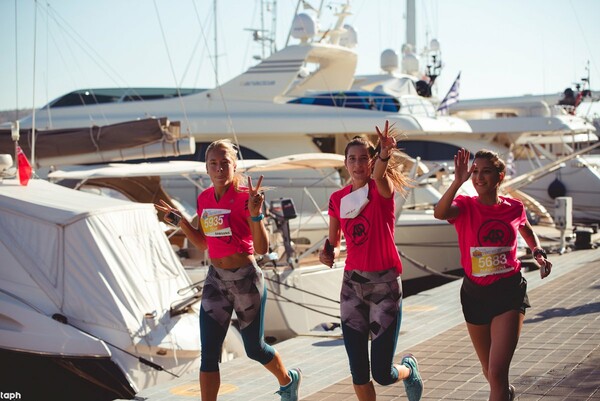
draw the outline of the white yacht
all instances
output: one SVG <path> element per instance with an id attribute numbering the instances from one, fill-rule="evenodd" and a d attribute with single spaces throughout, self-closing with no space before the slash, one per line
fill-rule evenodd
<path id="1" fill-rule="evenodd" d="M 133 398 L 138 391 L 199 369 L 200 349 L 197 305 L 199 296 L 160 228 L 153 205 L 128 202 L 77 191 L 34 178 L 25 187 L 15 178 L 2 179 L 0 174 L 0 336 L 0 354 L 7 369 L 3 369 L 3 383 L 13 383 L 26 396 L 41 399 L 49 395 L 70 400 L 69 394 L 79 393 L 85 399 Z M 236 337 L 230 337 L 227 344 L 231 345 Z M 31 387 L 31 378 L 35 378 L 36 386 Z"/>
<path id="2" fill-rule="evenodd" d="M 357 58 L 351 27 L 343 24 L 350 6 L 344 5 L 339 14 L 335 28 L 323 33 L 317 30 L 317 22 L 306 14 L 297 15 L 291 31 L 298 43 L 283 48 L 237 77 L 213 89 L 181 89 L 147 88 L 99 89 L 87 88 L 68 93 L 35 112 L 35 127 L 42 130 L 84 128 L 144 119 L 149 116 L 164 117 L 180 125 L 181 134 L 191 136 L 201 145 L 217 139 L 230 138 L 241 145 L 244 158 L 273 158 L 290 154 L 319 152 L 340 153 L 349 139 L 356 135 L 374 133 L 374 127 L 388 119 L 402 133 L 410 136 L 414 133 L 463 133 L 471 131 L 469 125 L 461 119 L 431 114 L 409 113 L 395 96 L 369 91 L 349 92 L 354 80 Z M 29 130 L 32 125 L 31 116 L 20 120 L 21 130 Z M 41 166 L 48 164 L 39 150 L 35 161 Z M 195 160 L 202 160 L 204 146 L 197 146 Z M 103 162 L 120 161 L 120 157 L 106 157 Z M 87 163 L 83 155 L 79 163 Z M 137 158 L 145 157 L 141 152 Z"/>

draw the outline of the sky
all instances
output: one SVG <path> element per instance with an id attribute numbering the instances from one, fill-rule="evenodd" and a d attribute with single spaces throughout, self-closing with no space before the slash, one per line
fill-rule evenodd
<path id="1" fill-rule="evenodd" d="M 89 87 L 190 87 L 211 88 L 236 76 L 258 62 L 252 56 L 261 55 L 262 47 L 252 40 L 251 29 L 270 28 L 276 14 L 276 49 L 284 48 L 298 0 L 265 1 L 277 12 L 264 12 L 261 23 L 261 0 L 216 0 L 216 17 L 212 0 L 0 0 L 0 111 L 44 106 L 50 101 L 73 90 Z M 421 50 L 434 38 L 440 41 L 443 67 L 437 82 L 437 95 L 442 98 L 461 71 L 460 99 L 514 96 L 529 94 L 558 93 L 589 76 L 592 89 L 600 90 L 600 22 L 600 0 L 417 0 L 417 49 Z M 353 0 L 347 22 L 357 31 L 358 74 L 379 74 L 380 53 L 388 48 L 399 52 L 406 39 L 405 18 L 406 2 L 401 0 Z M 335 20 L 331 15 L 344 1 L 324 1 L 323 15 L 320 25 L 322 29 L 332 27 Z M 306 0 L 315 8 L 319 7 L 320 0 Z"/>

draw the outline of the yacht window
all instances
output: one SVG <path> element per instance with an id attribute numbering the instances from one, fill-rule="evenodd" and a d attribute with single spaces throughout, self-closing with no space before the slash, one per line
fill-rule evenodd
<path id="1" fill-rule="evenodd" d="M 454 145 L 438 142 L 414 140 L 401 140 L 398 144 L 399 148 L 413 158 L 417 157 L 421 157 L 422 160 L 433 161 L 444 161 L 453 160 L 457 152 L 461 148 Z"/>

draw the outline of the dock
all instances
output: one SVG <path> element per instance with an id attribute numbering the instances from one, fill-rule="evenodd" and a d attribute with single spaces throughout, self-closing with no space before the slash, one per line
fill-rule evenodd
<path id="1" fill-rule="evenodd" d="M 516 389 L 516 401 L 600 400 L 600 249 L 571 250 L 561 255 L 555 253 L 548 255 L 554 266 L 551 276 L 541 281 L 538 270 L 523 271 L 528 282 L 528 294 L 532 307 L 528 309 L 519 343 L 511 365 L 510 380 Z M 406 298 L 403 302 L 403 320 L 397 347 L 397 362 L 406 353 L 411 352 L 418 358 L 420 371 L 424 381 L 423 401 L 452 400 L 488 400 L 489 390 L 469 338 L 460 306 L 459 291 L 461 279 Z M 353 389 L 342 338 L 340 332 L 329 336 L 300 336 L 275 345 L 287 367 L 300 367 L 303 372 L 300 399 L 306 401 L 333 401 L 356 400 Z M 274 377 L 254 361 L 241 357 L 221 365 L 221 388 L 219 400 L 272 401 L 280 400 L 275 391 L 279 388 Z M 200 400 L 197 372 L 139 392 L 135 399 L 149 401 L 177 401 Z M 378 400 L 407 400 L 402 382 L 386 387 L 375 384 Z"/>

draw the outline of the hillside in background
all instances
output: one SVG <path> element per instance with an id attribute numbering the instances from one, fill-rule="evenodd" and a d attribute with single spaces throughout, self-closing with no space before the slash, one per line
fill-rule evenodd
<path id="1" fill-rule="evenodd" d="M 17 113 L 19 119 L 31 114 L 31 109 L 21 109 L 17 110 L 12 110 L 0 111 L 0 124 L 4 124 L 3 123 L 15 121 L 17 118 Z"/>

